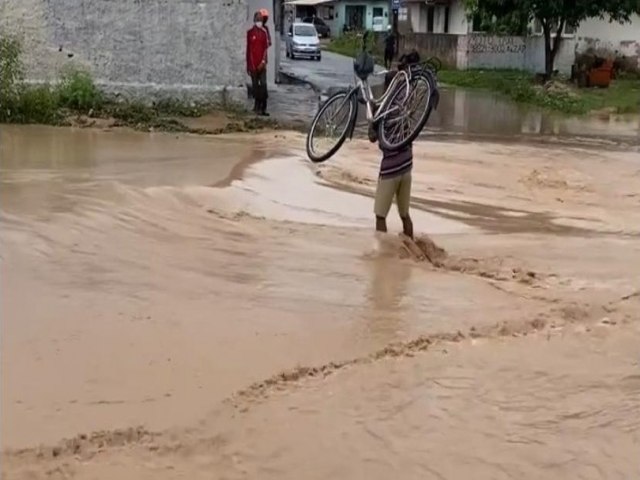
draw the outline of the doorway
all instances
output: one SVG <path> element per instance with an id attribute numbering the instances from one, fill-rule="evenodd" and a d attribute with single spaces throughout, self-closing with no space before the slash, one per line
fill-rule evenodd
<path id="1" fill-rule="evenodd" d="M 345 25 L 348 30 L 355 30 L 360 31 L 365 29 L 365 25 L 366 5 L 347 5 L 345 8 Z"/>

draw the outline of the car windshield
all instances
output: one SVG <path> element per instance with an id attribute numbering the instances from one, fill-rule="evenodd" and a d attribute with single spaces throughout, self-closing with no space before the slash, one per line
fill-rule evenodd
<path id="1" fill-rule="evenodd" d="M 310 25 L 304 25 L 300 26 L 296 26 L 294 29 L 294 36 L 310 37 L 314 37 L 317 35 L 316 31 L 314 27 Z"/>

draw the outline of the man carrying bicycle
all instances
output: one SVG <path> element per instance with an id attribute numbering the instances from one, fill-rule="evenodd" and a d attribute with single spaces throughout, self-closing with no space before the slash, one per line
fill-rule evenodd
<path id="1" fill-rule="evenodd" d="M 412 170 L 413 164 L 412 143 L 405 147 L 395 150 L 387 150 L 379 146 L 382 153 L 379 175 L 375 196 L 374 211 L 376 218 L 376 231 L 386 233 L 387 229 L 386 219 L 395 198 L 400 218 L 403 225 L 403 234 L 413 240 L 413 224 L 409 213 L 412 182 Z M 372 143 L 378 141 L 374 128 L 369 128 L 369 139 Z"/>

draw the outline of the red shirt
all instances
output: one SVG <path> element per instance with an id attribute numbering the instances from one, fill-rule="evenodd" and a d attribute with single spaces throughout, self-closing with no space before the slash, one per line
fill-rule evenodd
<path id="1" fill-rule="evenodd" d="M 268 35 L 264 28 L 254 26 L 247 31 L 247 45 L 246 52 L 247 70 L 252 73 L 255 73 L 261 70 L 266 65 L 267 59 L 267 53 L 269 45 L 269 40 Z"/>

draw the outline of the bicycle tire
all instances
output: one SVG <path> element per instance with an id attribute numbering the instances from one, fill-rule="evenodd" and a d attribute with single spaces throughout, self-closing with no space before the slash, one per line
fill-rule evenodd
<path id="1" fill-rule="evenodd" d="M 330 158 L 338 151 L 352 131 L 355 124 L 358 110 L 356 94 L 357 90 L 353 89 L 354 90 L 338 92 L 325 101 L 316 114 L 312 122 L 307 135 L 306 144 L 306 150 L 308 158 L 315 163 L 323 162 Z M 348 120 L 344 130 L 338 138 L 336 143 L 326 152 L 322 153 L 315 152 L 313 145 L 313 138 L 320 119 L 322 115 L 333 103 L 339 101 L 344 101 L 348 102 L 350 110 Z"/>
<path id="2" fill-rule="evenodd" d="M 393 143 L 387 137 L 385 128 L 388 120 L 392 117 L 386 116 L 382 117 L 378 124 L 378 137 L 381 147 L 386 150 L 398 150 L 406 147 L 416 139 L 423 129 L 429 118 L 434 107 L 434 102 L 437 106 L 437 101 L 438 95 L 434 77 L 428 73 L 424 72 L 414 76 L 410 80 L 410 94 L 416 87 L 418 82 L 425 82 L 428 87 L 428 100 L 424 109 L 421 113 L 417 123 L 402 141 Z M 393 94 L 390 104 L 392 104 L 395 97 L 403 92 L 398 88 Z"/>

